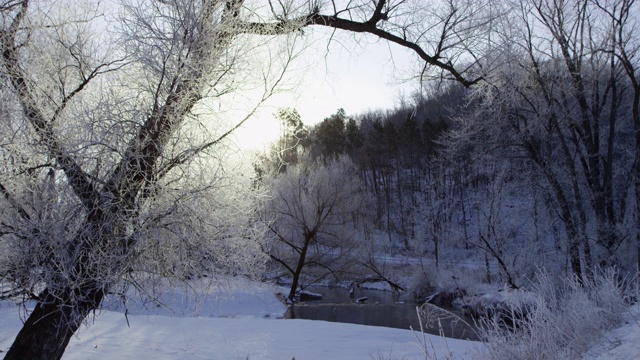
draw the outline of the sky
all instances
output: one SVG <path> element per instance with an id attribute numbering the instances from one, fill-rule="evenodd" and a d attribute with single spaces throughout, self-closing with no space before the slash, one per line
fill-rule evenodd
<path id="1" fill-rule="evenodd" d="M 371 35 L 359 36 L 356 40 L 351 33 L 337 32 L 330 42 L 331 29 L 315 27 L 308 30 L 305 40 L 310 43 L 297 63 L 296 75 L 301 82 L 291 91 L 274 96 L 259 113 L 244 124 L 237 135 L 244 147 L 260 147 L 267 141 L 274 139 L 278 132 L 278 126 L 272 115 L 278 107 L 287 107 L 294 108 L 300 113 L 303 123 L 307 125 L 317 124 L 341 108 L 349 115 L 355 115 L 369 110 L 390 109 L 399 103 L 402 96 L 409 97 L 418 87 L 418 81 L 411 76 L 416 74 L 416 56 L 409 50 L 376 38 Z"/>
<path id="2" fill-rule="evenodd" d="M 308 45 L 302 54 L 292 66 L 298 83 L 294 89 L 274 96 L 235 133 L 239 145 L 244 148 L 259 149 L 277 137 L 279 127 L 273 116 L 277 109 L 282 107 L 295 108 L 300 114 L 305 125 L 315 125 L 341 108 L 349 115 L 355 115 L 370 110 L 389 109 L 394 107 L 402 96 L 408 96 L 418 88 L 418 81 L 414 78 L 408 79 L 417 73 L 416 69 L 417 57 L 410 50 L 368 34 L 355 34 L 350 32 L 319 26 L 312 26 L 303 30 L 302 40 Z M 237 118 L 242 119 L 247 113 L 239 110 Z M 107 27 L 107 22 L 96 21 L 99 27 Z M 232 120 L 229 127 L 236 123 Z"/>
<path id="3" fill-rule="evenodd" d="M 327 29 L 315 27 L 312 31 L 325 34 L 324 38 L 318 33 L 319 39 L 306 52 L 307 56 L 316 58 L 317 66 L 308 70 L 309 83 L 318 84 L 318 86 L 310 86 L 300 89 L 300 94 L 291 98 L 301 115 L 311 124 L 315 124 L 342 107 L 350 115 L 371 109 L 390 108 L 394 106 L 403 92 L 409 92 L 416 86 L 415 81 L 403 80 L 404 73 L 412 67 L 411 60 L 412 55 L 408 50 L 382 40 L 373 42 L 376 38 L 372 36 L 356 39 L 349 34 L 342 33 L 338 39 L 331 42 L 327 51 Z"/>

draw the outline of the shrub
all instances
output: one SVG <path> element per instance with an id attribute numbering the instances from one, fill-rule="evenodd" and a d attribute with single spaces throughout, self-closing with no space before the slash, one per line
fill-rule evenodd
<path id="1" fill-rule="evenodd" d="M 591 279 L 580 282 L 577 278 L 572 278 L 555 285 L 552 277 L 546 272 L 539 273 L 532 292 L 533 296 L 527 298 L 527 304 L 520 304 L 517 300 L 504 303 L 508 310 L 516 312 L 526 306 L 528 310 L 526 317 L 514 317 L 510 325 L 496 317 L 480 321 L 480 331 L 486 343 L 478 357 L 498 360 L 503 359 L 577 359 L 602 337 L 605 332 L 620 323 L 628 307 L 623 298 L 630 283 L 621 278 L 616 270 L 597 271 Z"/>

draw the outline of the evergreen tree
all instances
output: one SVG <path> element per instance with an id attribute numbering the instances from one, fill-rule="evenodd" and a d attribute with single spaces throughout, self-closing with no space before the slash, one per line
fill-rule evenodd
<path id="1" fill-rule="evenodd" d="M 309 138 L 309 132 L 305 127 L 297 110 L 292 108 L 279 108 L 275 114 L 276 119 L 280 122 L 280 137 L 272 149 L 272 157 L 275 158 L 276 165 L 280 172 L 285 171 L 287 166 L 297 164 L 301 148 L 308 146 Z"/>
<path id="2" fill-rule="evenodd" d="M 346 114 L 344 110 L 341 107 L 336 113 L 325 119 L 315 128 L 315 136 L 318 148 L 318 154 L 327 157 L 339 155 L 345 152 L 347 145 L 345 126 Z"/>

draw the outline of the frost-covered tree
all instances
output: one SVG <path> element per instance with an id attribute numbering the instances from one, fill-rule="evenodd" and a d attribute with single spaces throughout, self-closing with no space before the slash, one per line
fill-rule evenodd
<path id="1" fill-rule="evenodd" d="M 225 122 L 210 109 L 226 109 L 225 104 L 241 102 L 240 98 L 226 99 L 240 88 L 265 88 L 262 99 L 268 97 L 280 80 L 291 53 L 279 50 L 273 38 L 243 37 L 238 27 L 241 3 L 213 1 L 123 1 L 106 9 L 91 1 L 65 6 L 58 2 L 5 1 L 0 4 L 2 30 L 0 34 L 2 98 L 0 193 L 0 230 L 2 281 L 9 281 L 18 293 L 33 293 L 36 304 L 5 358 L 10 359 L 60 359 L 69 340 L 90 311 L 98 308 L 107 294 L 126 284 L 143 285 L 149 275 L 183 279 L 211 272 L 247 273 L 260 268 L 263 258 L 259 241 L 261 229 L 249 221 L 254 218 L 255 198 L 247 191 L 249 183 L 221 162 L 228 152 L 223 139 L 238 123 Z M 272 59 L 265 72 L 254 54 L 265 51 Z"/>
<path id="2" fill-rule="evenodd" d="M 261 211 L 262 217 L 267 221 L 271 221 L 269 227 L 272 234 L 269 241 L 268 250 L 270 257 L 292 275 L 292 285 L 287 298 L 292 301 L 298 289 L 300 278 L 305 267 L 314 267 L 324 274 L 329 274 L 345 266 L 345 261 L 357 246 L 360 237 L 357 233 L 360 221 L 366 212 L 366 199 L 365 190 L 356 167 L 347 156 L 343 156 L 333 159 L 312 161 L 307 160 L 288 168 L 287 172 L 274 176 L 267 185 L 271 190 L 270 198 Z"/>
<path id="3" fill-rule="evenodd" d="M 610 21 L 610 37 L 608 42 L 601 45 L 600 50 L 613 56 L 624 71 L 629 84 L 630 113 L 635 135 L 635 167 L 634 171 L 635 189 L 635 202 L 637 207 L 640 202 L 640 160 L 640 38 L 637 34 L 637 29 L 640 24 L 640 18 L 638 14 L 640 6 L 635 0 L 618 0 L 620 1 L 595 2 L 603 17 Z M 637 267 L 640 271 L 640 232 L 636 231 L 636 255 Z M 635 210 L 635 229 L 640 228 L 640 211 Z"/>
<path id="4" fill-rule="evenodd" d="M 627 221 L 633 208 L 628 185 L 635 166 L 634 159 L 633 122 L 630 116 L 633 112 L 632 89 L 623 75 L 623 66 L 614 52 L 612 24 L 606 13 L 616 9 L 618 5 L 586 1 L 568 3 L 552 1 L 520 1 L 506 5 L 508 10 L 496 30 L 496 50 L 493 56 L 494 71 L 474 91 L 474 107 L 461 125 L 480 148 L 503 158 L 508 147 L 513 161 L 529 160 L 539 185 L 548 197 L 546 204 L 552 208 L 564 226 L 569 265 L 573 273 L 580 276 L 592 270 L 595 264 L 608 265 L 627 261 L 619 250 L 632 235 Z"/>

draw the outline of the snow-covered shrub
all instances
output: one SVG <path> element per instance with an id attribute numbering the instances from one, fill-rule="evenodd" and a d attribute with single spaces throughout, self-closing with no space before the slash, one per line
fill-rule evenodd
<path id="1" fill-rule="evenodd" d="M 495 289 L 482 294 L 468 296 L 464 302 L 463 306 L 466 314 L 479 319 L 489 319 L 493 322 L 497 322 L 508 327 L 514 326 L 515 320 L 521 320 L 527 318 L 532 308 L 536 306 L 537 299 L 535 294 L 525 290 L 505 287 L 501 289 Z"/>
<path id="2" fill-rule="evenodd" d="M 521 299 L 527 302 L 527 316 L 512 318 L 512 325 L 499 318 L 487 319 L 481 322 L 481 331 L 486 341 L 486 345 L 478 356 L 482 359 L 576 359 L 607 331 L 623 320 L 623 315 L 627 308 L 624 297 L 628 284 L 614 269 L 594 273 L 592 278 L 581 282 L 574 277 L 557 286 L 550 275 L 544 272 L 539 274 L 531 295 Z M 504 304 L 515 311 L 524 307 L 515 299 Z"/>

